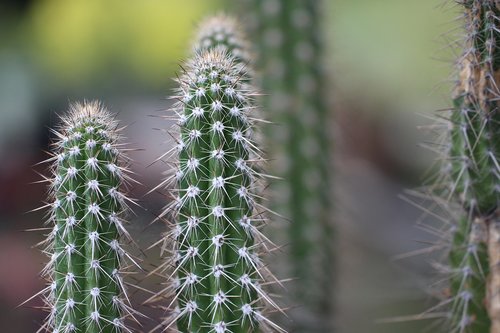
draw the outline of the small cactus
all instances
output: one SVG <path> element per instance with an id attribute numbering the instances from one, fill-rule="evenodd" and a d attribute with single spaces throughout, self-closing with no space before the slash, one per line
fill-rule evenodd
<path id="1" fill-rule="evenodd" d="M 45 299 L 50 312 L 48 319 L 43 327 L 47 332 L 118 333 L 132 331 L 126 326 L 125 319 L 133 315 L 125 289 L 122 273 L 124 256 L 133 261 L 125 252 L 120 242 L 120 236 L 128 235 L 124 228 L 122 217 L 129 200 L 122 192 L 124 184 L 128 178 L 119 131 L 117 123 L 103 106 L 97 102 L 86 102 L 82 104 L 71 104 L 69 114 L 63 117 L 60 129 L 56 131 L 57 141 L 53 146 L 53 157 L 48 160 L 52 163 L 53 177 L 50 181 L 50 194 L 51 198 L 49 223 L 53 223 L 53 228 L 46 242 L 46 251 L 51 257 L 43 272 L 49 278 L 48 294 Z"/>
<path id="2" fill-rule="evenodd" d="M 227 49 L 217 47 L 207 50 L 201 50 L 186 64 L 185 69 L 178 81 L 180 86 L 176 97 L 179 101 L 174 108 L 180 129 L 180 136 L 174 153 L 177 157 L 177 169 L 165 183 L 172 182 L 177 194 L 176 198 L 164 213 L 173 214 L 177 223 L 165 241 L 173 240 L 172 257 L 163 267 L 176 267 L 171 275 L 173 282 L 169 288 L 177 306 L 163 324 L 169 327 L 175 323 L 179 332 L 256 332 L 260 330 L 282 330 L 262 314 L 268 306 L 277 307 L 263 289 L 263 280 L 270 274 L 257 253 L 266 239 L 259 230 L 266 221 L 264 212 L 254 199 L 261 194 L 254 191 L 261 176 L 251 166 L 261 161 L 257 159 L 259 148 L 254 145 L 251 137 L 254 120 L 251 115 L 254 108 L 253 90 L 243 78 L 247 76 L 245 68 Z"/>
<path id="3" fill-rule="evenodd" d="M 262 104 L 267 116 L 276 126 L 264 133 L 273 141 L 272 154 L 276 156 L 274 166 L 276 174 L 285 179 L 272 184 L 275 194 L 272 203 L 273 207 L 291 220 L 288 229 L 287 243 L 289 243 L 291 275 L 297 281 L 291 285 L 291 301 L 296 309 L 290 312 L 294 322 L 294 329 L 301 332 L 324 332 L 333 330 L 332 317 L 334 298 L 334 236 L 332 212 L 331 170 L 330 117 L 326 101 L 326 76 L 322 63 L 323 51 L 320 26 L 322 0 L 246 0 L 246 13 L 251 31 L 250 35 L 255 39 L 258 58 L 256 63 L 257 81 L 260 89 L 266 93 L 262 98 Z"/>
<path id="4" fill-rule="evenodd" d="M 500 37 L 500 2 L 496 0 L 463 0 L 458 3 L 463 7 L 466 37 L 463 54 L 457 63 L 460 73 L 453 99 L 453 108 L 450 113 L 448 124 L 449 132 L 443 145 L 445 158 L 441 180 L 434 189 L 441 193 L 440 202 L 446 202 L 451 215 L 460 216 L 451 220 L 451 230 L 444 233 L 445 240 L 451 243 L 449 247 L 449 297 L 437 307 L 450 306 L 446 316 L 449 320 L 449 331 L 461 333 L 500 333 L 500 277 L 499 266 L 500 247 L 498 233 L 500 222 L 499 214 L 500 184 L 500 147 L 498 137 L 500 133 L 499 119 L 500 53 L 499 47 Z"/>

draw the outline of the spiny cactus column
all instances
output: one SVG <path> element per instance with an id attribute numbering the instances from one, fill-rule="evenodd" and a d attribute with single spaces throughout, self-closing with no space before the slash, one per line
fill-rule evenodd
<path id="1" fill-rule="evenodd" d="M 449 174 L 449 190 L 448 197 L 460 203 L 464 209 L 463 217 L 455 227 L 450 257 L 452 273 L 451 284 L 451 329 L 456 332 L 493 333 L 500 333 L 500 274 L 499 270 L 500 240 L 498 233 L 500 222 L 499 210 L 500 186 L 500 166 L 498 160 L 500 153 L 500 114 L 498 109 L 500 77 L 500 43 L 500 2 L 492 0 L 468 0 L 460 2 L 464 9 L 465 27 L 467 37 L 464 47 L 464 53 L 458 62 L 460 75 L 454 98 L 454 109 L 451 114 L 448 159 L 447 170 Z"/>
<path id="2" fill-rule="evenodd" d="M 169 237 L 174 239 L 173 258 L 165 266 L 174 266 L 172 290 L 178 306 L 164 324 L 170 326 L 176 322 L 178 330 L 182 332 L 257 332 L 261 329 L 280 329 L 261 313 L 266 307 L 276 305 L 262 289 L 263 280 L 269 273 L 260 260 L 258 253 L 264 239 L 259 230 L 265 220 L 262 210 L 256 207 L 254 188 L 260 177 L 251 166 L 259 161 L 248 157 L 257 155 L 257 150 L 249 135 L 253 126 L 251 113 L 254 106 L 251 87 L 243 79 L 247 74 L 243 66 L 225 50 L 218 48 L 199 52 L 185 67 L 185 71 L 179 79 L 179 103 L 174 107 L 180 128 L 180 136 L 176 151 L 178 167 L 171 179 L 178 191 L 177 200 L 167 209 L 167 213 L 174 213 L 177 223 Z"/>
<path id="3" fill-rule="evenodd" d="M 60 129 L 56 133 L 58 140 L 54 145 L 53 170 L 54 177 L 51 181 L 50 189 L 52 198 L 50 221 L 55 225 L 47 241 L 47 251 L 52 257 L 44 271 L 51 282 L 47 289 L 50 294 L 46 299 L 51 311 L 48 320 L 44 326 L 48 332 L 61 333 L 72 332 L 91 333 L 132 332 L 125 326 L 124 319 L 132 313 L 126 297 L 123 280 L 120 274 L 125 253 L 119 242 L 120 235 L 126 234 L 121 217 L 126 208 L 125 197 L 121 190 L 127 177 L 117 123 L 108 112 L 97 102 L 71 105 L 68 115 L 63 117 Z"/>
<path id="4" fill-rule="evenodd" d="M 302 332 L 332 332 L 333 282 L 333 249 L 334 245 L 332 225 L 331 174 L 330 156 L 331 146 L 328 108 L 325 101 L 326 81 L 322 61 L 323 45 L 320 28 L 322 0 L 246 0 L 248 12 L 254 13 L 249 19 L 252 30 L 250 36 L 256 37 L 258 58 L 257 69 L 261 89 L 267 94 L 262 99 L 263 108 L 271 121 L 276 124 L 267 133 L 269 138 L 273 140 L 273 156 L 277 156 L 275 166 L 277 175 L 286 179 L 275 184 L 275 209 L 290 219 L 288 244 L 290 244 L 292 275 L 296 280 L 292 288 L 296 310 L 291 312 L 296 330 Z"/>

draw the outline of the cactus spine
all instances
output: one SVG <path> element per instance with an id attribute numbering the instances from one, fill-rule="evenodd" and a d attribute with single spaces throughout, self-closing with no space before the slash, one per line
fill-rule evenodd
<path id="1" fill-rule="evenodd" d="M 127 300 L 121 271 L 124 266 L 122 258 L 126 255 L 119 241 L 121 235 L 126 234 L 121 217 L 127 207 L 125 195 L 121 191 L 127 176 L 117 123 L 106 110 L 97 102 L 70 105 L 69 115 L 63 117 L 60 130 L 56 132 L 57 141 L 54 145 L 54 156 L 50 159 L 54 177 L 51 181 L 50 192 L 53 199 L 49 220 L 54 226 L 46 242 L 50 261 L 44 270 L 50 282 L 47 290 L 49 294 L 46 299 L 51 313 L 43 328 L 48 332 L 114 333 L 131 332 L 125 325 L 124 319 L 133 314 Z"/>
<path id="2" fill-rule="evenodd" d="M 452 228 L 452 242 L 449 255 L 451 278 L 450 298 L 444 303 L 450 305 L 450 329 L 454 332 L 495 333 L 500 332 L 500 301 L 499 296 L 500 280 L 499 263 L 500 247 L 498 233 L 500 222 L 499 216 L 500 170 L 498 161 L 500 150 L 498 137 L 500 133 L 498 104 L 500 79 L 499 72 L 500 67 L 499 34 L 500 1 L 495 0 L 466 0 L 459 2 L 464 10 L 466 38 L 463 55 L 458 62 L 460 74 L 453 100 L 453 107 L 449 121 L 450 130 L 446 145 L 448 157 L 444 169 L 447 176 L 447 199 L 460 205 L 463 211 Z"/>
<path id="3" fill-rule="evenodd" d="M 172 176 L 166 183 L 173 182 L 178 196 L 165 213 L 173 213 L 177 223 L 166 240 L 173 240 L 173 257 L 163 266 L 176 268 L 172 274 L 173 283 L 168 290 L 172 292 L 177 305 L 171 316 L 162 324 L 170 326 L 176 322 L 179 332 L 257 332 L 261 330 L 281 330 L 263 315 L 263 311 L 269 306 L 277 307 L 262 288 L 263 279 L 270 274 L 260 259 L 258 251 L 262 246 L 265 239 L 259 230 L 266 221 L 263 210 L 256 201 L 255 189 L 261 177 L 252 166 L 260 162 L 259 151 L 252 139 L 252 129 L 255 123 L 251 113 L 255 107 L 252 88 L 248 83 L 248 73 L 239 59 L 232 55 L 230 49 L 220 46 L 199 49 L 195 56 L 185 65 L 184 70 L 178 81 L 180 86 L 176 97 L 179 101 L 174 107 L 180 130 L 180 134 L 176 149 L 177 168 Z"/>
<path id="4" fill-rule="evenodd" d="M 261 90 L 267 93 L 262 99 L 262 103 L 270 118 L 277 126 L 268 133 L 277 148 L 272 154 L 285 154 L 277 159 L 281 161 L 276 166 L 278 175 L 284 177 L 285 181 L 274 184 L 277 202 L 281 197 L 283 202 L 275 203 L 283 214 L 291 219 L 288 240 L 290 245 L 292 277 L 297 278 L 292 290 L 297 309 L 291 312 L 295 320 L 295 330 L 302 332 L 332 332 L 333 284 L 333 240 L 332 217 L 329 129 L 329 118 L 325 98 L 325 77 L 322 65 L 322 44 L 320 28 L 321 0 L 246 0 L 253 17 L 249 19 L 253 35 L 257 38 L 259 60 L 257 64 Z"/>

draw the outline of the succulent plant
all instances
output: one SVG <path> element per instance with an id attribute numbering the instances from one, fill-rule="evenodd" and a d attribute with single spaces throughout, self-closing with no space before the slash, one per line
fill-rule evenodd
<path id="1" fill-rule="evenodd" d="M 248 77 L 245 67 L 227 48 L 217 47 L 206 50 L 200 50 L 183 66 L 184 71 L 178 80 L 180 86 L 175 98 L 179 100 L 174 107 L 180 133 L 174 152 L 177 161 L 175 173 L 164 182 L 175 188 L 176 198 L 163 214 L 173 214 L 176 223 L 165 239 L 166 244 L 172 244 L 172 256 L 161 268 L 175 267 L 170 274 L 172 282 L 162 293 L 173 297 L 176 307 L 162 325 L 169 327 L 176 323 L 180 332 L 257 332 L 261 329 L 281 330 L 265 316 L 264 312 L 268 306 L 278 308 L 264 290 L 263 283 L 270 273 L 259 257 L 259 249 L 269 250 L 260 229 L 266 222 L 265 209 L 254 200 L 262 193 L 256 193 L 257 184 L 264 175 L 257 173 L 252 166 L 260 163 L 259 149 L 252 140 L 252 131 L 255 121 L 251 116 L 255 106 L 252 88 L 244 78 Z"/>
<path id="2" fill-rule="evenodd" d="M 500 94 L 499 87 L 500 81 L 499 70 L 500 66 L 499 33 L 500 2 L 492 0 L 469 0 L 458 2 L 463 7 L 466 37 L 463 54 L 458 61 L 459 76 L 453 99 L 453 106 L 447 122 L 448 134 L 443 145 L 445 158 L 442 169 L 442 178 L 436 186 L 441 195 L 440 201 L 446 203 L 455 216 L 460 216 L 451 220 L 451 227 L 442 235 L 449 244 L 449 266 L 446 271 L 449 275 L 449 296 L 437 308 L 447 307 L 446 316 L 449 322 L 449 330 L 453 332 L 466 333 L 500 332 L 500 271 L 498 266 L 500 262 L 499 231 L 500 167 L 498 161 L 500 154 L 500 141 L 496 138 L 500 134 L 498 102 Z"/>
<path id="3" fill-rule="evenodd" d="M 43 272 L 49 280 L 49 284 L 45 291 L 45 300 L 50 313 L 42 329 L 55 333 L 77 332 L 86 333 L 131 332 L 124 319 L 132 317 L 137 313 L 132 309 L 127 295 L 122 273 L 126 266 L 124 261 L 136 262 L 126 253 L 120 241 L 122 236 L 129 236 L 124 226 L 123 215 L 128 207 L 127 202 L 132 202 L 123 192 L 125 183 L 129 180 L 127 161 L 123 151 L 118 123 L 98 101 L 71 104 L 68 114 L 62 117 L 62 123 L 55 133 L 57 140 L 54 144 L 51 159 L 53 177 L 49 179 L 51 204 L 48 224 L 54 224 L 46 243 L 45 251 L 51 257 Z"/>
<path id="4" fill-rule="evenodd" d="M 266 93 L 260 99 L 268 119 L 275 124 L 266 133 L 266 137 L 273 142 L 271 154 L 275 156 L 274 173 L 285 179 L 271 184 L 276 194 L 272 200 L 273 209 L 277 210 L 291 220 L 288 229 L 287 241 L 290 251 L 291 276 L 296 280 L 291 287 L 292 300 L 295 304 L 295 310 L 290 311 L 296 330 L 302 332 L 319 332 L 332 331 L 332 315 L 334 299 L 334 232 L 332 224 L 331 155 L 330 122 L 325 93 L 326 81 L 325 71 L 322 65 L 321 12 L 322 1 L 314 0 L 246 0 L 247 15 L 251 31 L 250 35 L 255 39 L 257 59 L 256 63 L 257 81 L 261 90 Z"/>
<path id="5" fill-rule="evenodd" d="M 490 321 L 485 304 L 486 296 L 486 278 L 489 272 L 487 246 L 485 241 L 486 231 L 486 226 L 480 221 L 473 221 L 464 215 L 458 222 L 452 238 L 452 244 L 449 256 L 450 268 L 450 293 L 451 298 L 449 298 L 451 312 L 449 316 L 451 320 L 451 328 L 459 332 L 489 332 Z"/>

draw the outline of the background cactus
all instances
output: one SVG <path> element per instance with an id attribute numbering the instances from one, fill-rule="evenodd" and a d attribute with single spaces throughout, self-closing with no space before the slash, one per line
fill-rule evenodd
<path id="1" fill-rule="evenodd" d="M 165 291 L 177 301 L 177 307 L 163 325 L 171 326 L 176 322 L 180 332 L 256 332 L 260 330 L 281 330 L 261 313 L 269 306 L 278 308 L 262 288 L 262 283 L 270 273 L 261 261 L 258 250 L 264 245 L 265 238 L 258 230 L 266 223 L 265 210 L 254 200 L 261 193 L 255 193 L 256 184 L 263 175 L 256 173 L 252 165 L 259 163 L 259 148 L 254 145 L 251 134 L 254 123 L 252 112 L 254 108 L 253 91 L 246 79 L 248 74 L 244 66 L 224 48 L 218 48 L 200 51 L 186 64 L 184 72 L 179 79 L 180 88 L 176 97 L 179 101 L 174 107 L 180 130 L 180 136 L 174 153 L 177 157 L 177 168 L 172 176 L 165 181 L 177 189 L 177 198 L 166 210 L 165 214 L 172 213 L 177 222 L 165 241 L 173 240 L 173 257 L 162 266 L 175 268 L 171 275 L 173 282 Z"/>
<path id="2" fill-rule="evenodd" d="M 500 78 L 498 74 L 500 63 L 499 41 L 500 41 L 499 25 L 500 2 L 492 0 L 468 0 L 459 2 L 464 11 L 466 39 L 463 53 L 458 62 L 459 76 L 448 123 L 449 133 L 443 146 L 445 150 L 445 161 L 443 165 L 444 182 L 438 184 L 437 188 L 444 196 L 444 200 L 459 218 L 453 219 L 450 232 L 445 232 L 445 239 L 451 242 L 449 256 L 450 296 L 437 307 L 450 306 L 446 316 L 449 320 L 449 330 L 455 332 L 493 333 L 500 332 L 499 271 L 498 267 L 500 250 L 497 230 L 500 222 L 499 218 L 500 170 L 498 159 L 500 152 L 498 137 L 500 133 L 498 103 Z"/>
<path id="3" fill-rule="evenodd" d="M 247 65 L 253 62 L 249 43 L 241 26 L 237 19 L 229 15 L 222 13 L 216 15 L 207 17 L 199 26 L 196 38 L 194 39 L 193 48 L 194 52 L 199 52 L 220 47 L 225 48 L 231 55 L 244 64 Z"/>
<path id="4" fill-rule="evenodd" d="M 72 104 L 68 114 L 62 118 L 62 124 L 58 132 L 54 131 L 58 139 L 54 146 L 53 157 L 48 160 L 52 162 L 53 177 L 50 181 L 50 191 L 53 201 L 50 205 L 50 215 L 49 220 L 54 226 L 46 242 L 46 251 L 50 256 L 50 260 L 44 270 L 49 280 L 46 299 L 50 314 L 43 328 L 48 332 L 75 332 L 102 333 L 131 332 L 124 322 L 126 318 L 134 315 L 127 298 L 122 273 L 124 256 L 131 259 L 125 252 L 119 241 L 122 235 L 128 235 L 124 228 L 122 217 L 129 201 L 122 192 L 124 184 L 128 178 L 126 164 L 117 123 L 105 108 L 97 102 L 86 102 L 82 104 Z"/>
<path id="5" fill-rule="evenodd" d="M 333 285 L 333 251 L 334 246 L 332 220 L 330 146 L 330 122 L 325 96 L 325 72 L 322 65 L 321 10 L 322 2 L 317 0 L 247 0 L 247 8 L 252 14 L 248 21 L 257 45 L 258 60 L 257 65 L 258 79 L 261 89 L 267 93 L 262 98 L 263 108 L 271 121 L 277 124 L 267 131 L 269 139 L 273 141 L 273 156 L 277 156 L 274 166 L 278 175 L 284 177 L 285 181 L 274 183 L 276 209 L 290 219 L 287 242 L 290 246 L 290 255 L 291 276 L 297 280 L 291 288 L 296 309 L 291 311 L 296 332 L 332 332 Z"/>

